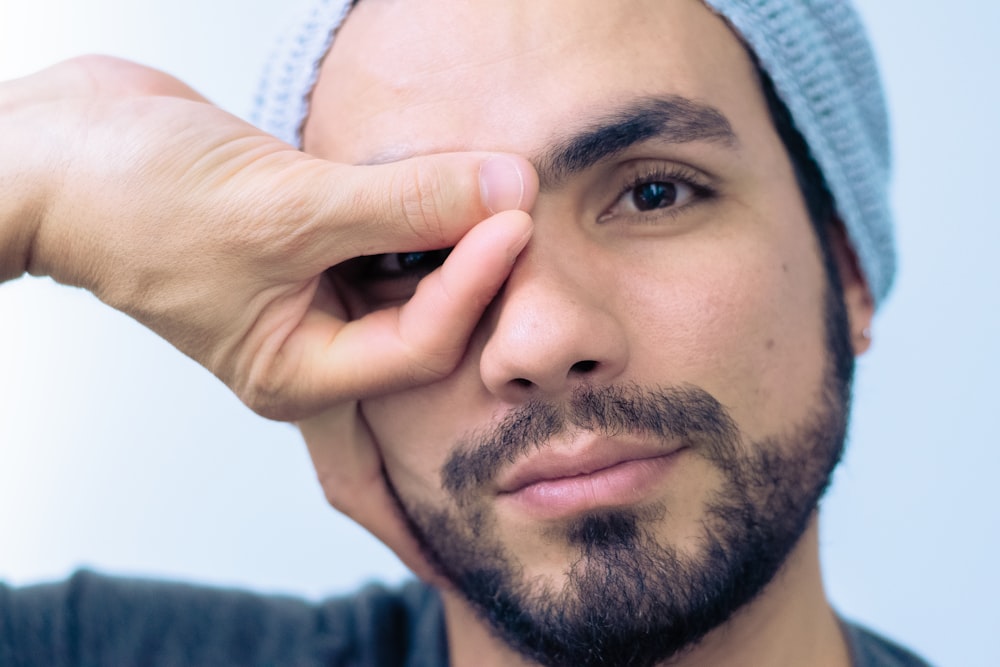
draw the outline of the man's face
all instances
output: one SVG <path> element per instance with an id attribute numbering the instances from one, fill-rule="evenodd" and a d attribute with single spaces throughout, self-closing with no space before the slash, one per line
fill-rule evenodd
<path id="1" fill-rule="evenodd" d="M 602 2 L 512 0 L 501 5 L 444 0 L 420 3 L 365 0 L 348 19 L 323 67 L 305 134 L 306 151 L 344 163 L 372 163 L 438 151 L 491 150 L 524 154 L 537 165 L 541 183 L 533 238 L 482 319 L 456 372 L 434 385 L 364 401 L 361 408 L 381 449 L 388 478 L 430 556 L 509 642 L 534 658 L 575 665 L 598 659 L 597 640 L 616 655 L 651 633 L 668 636 L 653 653 L 634 652 L 635 665 L 664 657 L 705 633 L 768 582 L 807 524 L 843 441 L 846 386 L 833 373 L 827 325 L 828 286 L 815 238 L 787 156 L 774 130 L 749 57 L 729 29 L 697 0 Z M 440 255 L 415 253 L 381 257 L 340 277 L 354 315 L 403 301 Z"/>

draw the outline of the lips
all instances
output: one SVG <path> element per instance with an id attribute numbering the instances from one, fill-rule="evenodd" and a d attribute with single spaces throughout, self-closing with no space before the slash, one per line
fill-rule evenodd
<path id="1" fill-rule="evenodd" d="M 659 488 L 681 453 L 687 449 L 683 445 L 632 439 L 602 438 L 577 439 L 563 446 L 553 445 L 519 462 L 499 477 L 496 489 L 499 502 L 521 514 L 543 520 L 558 520 L 574 514 L 602 508 L 623 507 L 644 502 Z"/>
<path id="2" fill-rule="evenodd" d="M 571 443 L 568 447 L 549 447 L 516 464 L 500 477 L 497 487 L 499 494 L 512 494 L 541 482 L 561 480 L 571 478 L 591 476 L 629 462 L 656 459 L 667 456 L 680 449 L 681 445 L 667 446 L 660 442 L 651 442 L 631 439 L 627 440 L 600 438 Z"/>

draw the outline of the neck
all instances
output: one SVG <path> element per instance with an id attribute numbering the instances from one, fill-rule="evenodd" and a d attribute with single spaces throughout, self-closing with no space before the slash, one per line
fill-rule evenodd
<path id="1" fill-rule="evenodd" d="M 759 596 L 691 649 L 671 662 L 672 667 L 733 667 L 751 664 L 784 667 L 807 665 L 818 667 L 850 667 L 848 650 L 837 619 L 828 602 L 823 588 L 819 560 L 818 517 L 814 515 L 807 530 L 776 576 Z M 526 666 L 531 664 L 496 637 L 459 594 L 449 590 L 442 593 L 451 664 L 455 667 L 497 667 Z"/>

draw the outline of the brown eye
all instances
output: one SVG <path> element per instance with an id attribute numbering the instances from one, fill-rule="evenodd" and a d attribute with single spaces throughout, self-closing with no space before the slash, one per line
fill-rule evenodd
<path id="1" fill-rule="evenodd" d="M 638 185 L 632 189 L 631 193 L 633 205 L 637 211 L 643 212 L 672 206 L 676 203 L 678 195 L 678 188 L 676 184 L 667 182 L 652 182 Z"/>
<path id="2" fill-rule="evenodd" d="M 600 217 L 604 222 L 615 218 L 628 219 L 643 219 L 647 216 L 678 211 L 693 203 L 711 197 L 711 191 L 706 187 L 698 185 L 683 177 L 669 174 L 649 174 L 636 179 L 624 187 L 614 204 Z"/>

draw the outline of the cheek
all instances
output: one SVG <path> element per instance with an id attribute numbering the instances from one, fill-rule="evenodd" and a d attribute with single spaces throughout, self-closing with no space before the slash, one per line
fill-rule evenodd
<path id="1" fill-rule="evenodd" d="M 370 426 L 380 451 L 387 474 L 399 494 L 404 498 L 410 498 L 416 493 L 425 498 L 428 488 L 435 484 L 436 469 L 440 467 L 440 455 L 435 444 L 440 442 L 440 434 L 434 433 L 435 423 L 426 421 L 427 411 L 421 408 L 422 401 L 412 392 L 404 392 L 395 395 L 364 401 L 361 405 L 362 414 Z"/>
<path id="2" fill-rule="evenodd" d="M 826 351 L 823 309 L 825 279 L 810 227 L 805 234 L 777 234 L 778 242 L 769 235 L 746 235 L 730 240 L 716 239 L 685 247 L 683 255 L 657 262 L 660 270 L 631 271 L 622 293 L 631 295 L 626 302 L 628 320 L 633 323 L 633 364 L 643 375 L 640 381 L 666 384 L 689 383 L 702 387 L 721 401 L 751 437 L 772 433 L 788 424 L 796 415 L 807 415 L 825 371 Z M 774 225 L 761 225 L 760 229 L 774 229 Z M 666 263 L 668 279 L 663 278 Z"/>
<path id="3" fill-rule="evenodd" d="M 380 451 L 388 476 L 401 496 L 405 498 L 435 499 L 441 495 L 440 470 L 445 460 L 454 449 L 457 439 L 461 434 L 474 428 L 477 424 L 471 420 L 472 406 L 457 401 L 453 380 L 447 380 L 424 387 L 367 400 L 361 402 L 361 412 L 370 427 Z"/>

